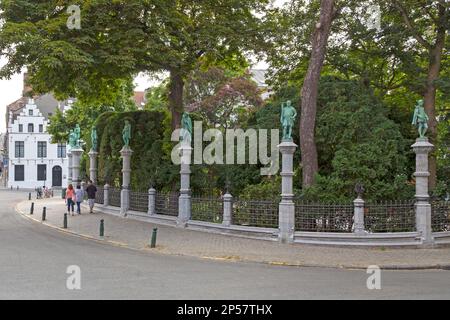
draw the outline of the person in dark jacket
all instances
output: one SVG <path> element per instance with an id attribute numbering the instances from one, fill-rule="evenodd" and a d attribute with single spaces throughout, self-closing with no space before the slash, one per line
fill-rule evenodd
<path id="1" fill-rule="evenodd" d="M 95 204 L 96 195 L 97 189 L 96 187 L 90 179 L 88 182 L 88 187 L 86 188 L 86 192 L 88 196 L 88 201 L 90 209 L 90 214 L 94 213 L 93 211 Z"/>

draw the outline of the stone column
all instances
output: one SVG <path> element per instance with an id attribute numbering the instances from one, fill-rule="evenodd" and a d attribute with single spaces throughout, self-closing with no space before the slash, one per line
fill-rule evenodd
<path id="1" fill-rule="evenodd" d="M 151 215 L 155 215 L 156 213 L 156 191 L 154 188 L 150 188 L 148 191 L 148 214 Z"/>
<path id="2" fill-rule="evenodd" d="M 232 206 L 232 202 L 233 198 L 231 194 L 227 192 L 223 197 L 223 225 L 228 227 L 231 226 L 232 222 L 232 213 L 233 209 Z"/>
<path id="3" fill-rule="evenodd" d="M 79 147 L 71 150 L 72 156 L 72 181 L 74 185 L 75 186 L 80 185 L 81 181 L 80 176 L 80 166 L 81 156 L 84 150 Z"/>
<path id="4" fill-rule="evenodd" d="M 73 162 L 72 154 L 70 150 L 68 152 L 67 150 L 68 162 L 68 174 L 67 181 L 68 179 L 68 184 L 72 184 L 73 182 L 72 172 Z"/>
<path id="5" fill-rule="evenodd" d="M 428 182 L 430 174 L 429 169 L 429 154 L 435 146 L 428 142 L 428 138 L 418 138 L 412 147 L 416 155 L 416 172 L 413 174 L 416 178 L 416 230 L 421 233 L 422 242 L 424 245 L 433 244 L 432 228 L 431 223 L 431 207 L 428 190 L 429 182 Z"/>
<path id="6" fill-rule="evenodd" d="M 191 146 L 186 144 L 182 144 L 180 148 L 181 161 L 180 180 L 179 212 L 177 226 L 182 227 L 186 227 L 187 223 L 191 218 L 191 213 L 190 176 L 191 170 L 190 172 L 191 156 L 192 150 Z"/>
<path id="7" fill-rule="evenodd" d="M 109 186 L 110 188 L 109 184 L 105 184 L 104 187 L 104 204 L 102 205 L 106 206 L 109 206 Z"/>
<path id="8" fill-rule="evenodd" d="M 354 200 L 354 233 L 357 235 L 366 235 L 367 233 L 365 230 L 365 222 L 364 211 L 365 201 L 360 197 L 358 197 L 358 198 Z"/>
<path id="9" fill-rule="evenodd" d="M 293 201 L 294 194 L 293 193 L 293 178 L 294 174 L 293 167 L 293 159 L 297 146 L 296 144 L 290 141 L 284 141 L 278 146 L 280 151 L 282 154 L 282 170 L 281 174 L 282 178 L 282 188 L 281 201 L 279 205 L 279 240 L 283 243 L 294 243 L 295 221 L 295 205 Z"/>
<path id="10" fill-rule="evenodd" d="M 98 152 L 97 152 L 92 149 L 91 150 L 89 153 L 90 163 L 90 170 L 89 168 L 90 174 L 90 179 L 96 186 L 97 182 L 97 160 Z"/>
<path id="11" fill-rule="evenodd" d="M 121 215 L 126 216 L 129 209 L 130 195 L 130 191 L 129 189 L 131 177 L 131 158 L 133 151 L 128 146 L 124 146 L 121 151 L 120 151 L 123 163 L 122 175 L 122 179 L 121 202 Z"/>

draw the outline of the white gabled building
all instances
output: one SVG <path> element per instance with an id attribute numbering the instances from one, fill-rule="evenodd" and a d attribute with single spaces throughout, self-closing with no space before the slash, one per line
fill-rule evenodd
<path id="1" fill-rule="evenodd" d="M 47 133 L 48 118 L 48 114 L 42 114 L 48 110 L 41 111 L 38 106 L 31 97 L 17 115 L 11 111 L 9 112 L 7 141 L 8 147 L 8 176 L 7 187 L 20 188 L 53 187 L 59 188 L 67 185 L 68 167 L 68 162 L 65 144 L 55 144 L 51 143 L 51 135 Z"/>

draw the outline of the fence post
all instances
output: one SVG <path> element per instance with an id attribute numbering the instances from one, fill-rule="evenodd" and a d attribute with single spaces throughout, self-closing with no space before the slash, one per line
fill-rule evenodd
<path id="1" fill-rule="evenodd" d="M 130 206 L 130 192 L 129 188 L 131 175 L 131 157 L 133 152 L 130 147 L 124 146 L 120 152 L 123 161 L 122 178 L 121 203 L 121 213 L 123 216 L 127 216 L 127 212 Z"/>
<path id="2" fill-rule="evenodd" d="M 105 184 L 104 187 L 104 206 L 109 206 L 109 184 Z"/>
<path id="3" fill-rule="evenodd" d="M 233 209 L 232 204 L 233 197 L 228 191 L 223 197 L 223 225 L 227 227 L 231 226 L 232 222 L 232 213 Z"/>
<path id="4" fill-rule="evenodd" d="M 294 196 L 293 191 L 293 178 L 294 174 L 293 167 L 293 158 L 297 145 L 291 141 L 283 141 L 278 147 L 282 155 L 282 170 L 281 174 L 282 178 L 282 188 L 281 201 L 279 205 L 279 240 L 283 243 L 294 243 L 295 223 L 295 205 L 293 201 Z"/>
<path id="5" fill-rule="evenodd" d="M 428 186 L 430 173 L 429 170 L 429 154 L 435 146 L 428 142 L 428 138 L 418 138 L 412 147 L 416 155 L 416 171 L 414 175 L 416 178 L 416 222 L 416 230 L 421 233 L 422 244 L 429 245 L 434 243 L 432 232 L 431 205 L 429 199 Z"/>
<path id="6" fill-rule="evenodd" d="M 359 195 L 358 198 L 354 200 L 354 233 L 358 235 L 363 235 L 367 234 L 365 230 L 364 210 L 365 202 Z"/>
<path id="7" fill-rule="evenodd" d="M 190 178 L 191 170 L 190 172 L 191 157 L 192 149 L 190 145 L 186 143 L 182 143 L 180 150 L 181 155 L 180 184 L 179 209 L 177 224 L 178 227 L 186 227 L 188 222 L 191 218 L 191 207 L 190 182 Z"/>
<path id="8" fill-rule="evenodd" d="M 150 188 L 148 191 L 148 214 L 151 215 L 155 215 L 156 213 L 156 191 L 154 188 Z"/>

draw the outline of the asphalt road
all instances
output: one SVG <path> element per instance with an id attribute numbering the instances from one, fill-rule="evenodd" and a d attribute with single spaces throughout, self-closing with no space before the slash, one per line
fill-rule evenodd
<path id="1" fill-rule="evenodd" d="M 211 261 L 185 257 L 169 256 L 120 248 L 67 235 L 29 221 L 15 213 L 14 206 L 16 202 L 25 198 L 25 193 L 0 190 L 0 299 L 233 299 L 414 299 L 450 299 L 450 271 L 381 271 L 381 290 L 368 290 L 366 284 L 369 275 L 360 270 L 348 270 L 282 267 L 259 264 Z M 68 290 L 66 284 L 68 277 L 67 268 L 74 265 L 81 269 L 81 290 Z"/>

